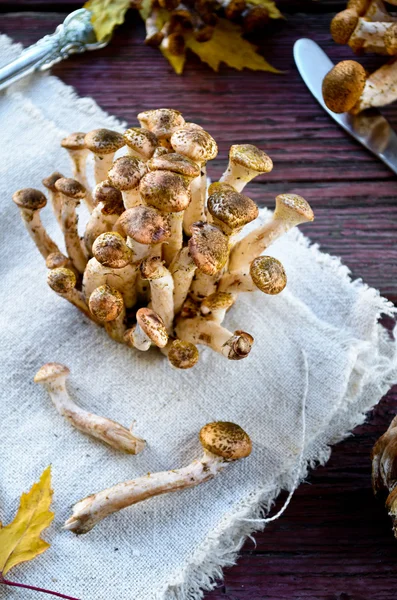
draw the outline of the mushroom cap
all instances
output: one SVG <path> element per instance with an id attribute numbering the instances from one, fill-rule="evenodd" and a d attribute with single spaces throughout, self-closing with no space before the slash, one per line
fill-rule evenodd
<path id="1" fill-rule="evenodd" d="M 191 225 L 191 231 L 192 235 L 188 243 L 190 253 L 197 267 L 204 273 L 210 275 L 214 275 L 226 264 L 228 256 L 228 238 L 216 227 L 208 223 L 201 222 L 197 222 Z"/>
<path id="2" fill-rule="evenodd" d="M 216 192 L 220 190 L 224 190 L 228 189 L 229 190 L 236 191 L 234 187 L 232 185 L 222 182 L 216 181 L 218 182 L 211 182 L 211 183 L 208 188 L 208 194 L 209 196 Z"/>
<path id="3" fill-rule="evenodd" d="M 55 184 L 58 179 L 64 178 L 64 177 L 61 173 L 57 172 L 53 172 L 50 176 L 47 177 L 42 180 L 42 184 L 48 189 L 54 192 L 56 191 Z"/>
<path id="4" fill-rule="evenodd" d="M 188 129 L 203 130 L 203 127 L 195 123 L 191 122 L 185 122 L 183 126 L 184 129 Z"/>
<path id="5" fill-rule="evenodd" d="M 202 446 L 208 451 L 227 460 L 237 460 L 249 456 L 252 450 L 252 443 L 247 433 L 238 425 L 231 422 L 224 422 L 220 421 L 207 424 L 200 430 L 199 437 Z"/>
<path id="6" fill-rule="evenodd" d="M 86 133 L 80 132 L 75 132 L 62 139 L 61 144 L 62 147 L 68 150 L 81 150 L 86 149 L 85 139 Z"/>
<path id="7" fill-rule="evenodd" d="M 385 43 L 386 51 L 391 55 L 395 55 L 397 52 L 397 23 L 393 23 L 386 31 L 383 37 L 384 45 Z"/>
<path id="8" fill-rule="evenodd" d="M 146 128 L 155 134 L 160 139 L 169 138 L 172 132 L 184 126 L 185 121 L 182 115 L 179 111 L 172 109 L 162 108 L 160 109 L 150 110 L 139 113 L 137 117 L 140 123 L 141 127 Z"/>
<path id="9" fill-rule="evenodd" d="M 115 152 L 122 147 L 125 143 L 123 135 L 115 131 L 103 128 L 96 129 L 86 134 L 84 139 L 86 147 L 95 154 L 102 155 L 110 154 Z"/>
<path id="10" fill-rule="evenodd" d="M 274 215 L 277 218 L 281 218 L 289 224 L 293 226 L 297 225 L 301 223 L 314 220 L 314 214 L 308 202 L 301 196 L 293 194 L 281 194 L 276 197 L 276 207 Z"/>
<path id="11" fill-rule="evenodd" d="M 218 153 L 218 148 L 216 142 L 209 133 L 202 129 L 187 127 L 189 128 L 178 129 L 171 137 L 171 144 L 174 150 L 178 153 L 185 155 L 195 162 L 204 163 L 215 158 Z"/>
<path id="12" fill-rule="evenodd" d="M 61 192 L 65 196 L 77 200 L 84 198 L 86 191 L 85 187 L 78 181 L 74 179 L 70 178 L 65 178 L 63 177 L 55 181 L 55 187 L 57 191 Z"/>
<path id="13" fill-rule="evenodd" d="M 107 285 L 102 285 L 95 289 L 91 294 L 89 300 L 89 307 L 91 312 L 95 317 L 98 320 L 102 322 L 109 322 L 115 320 L 121 313 L 124 307 L 124 303 L 123 298 L 119 291 Z"/>
<path id="14" fill-rule="evenodd" d="M 352 8 L 348 8 L 335 15 L 331 22 L 330 29 L 333 40 L 338 44 L 347 44 L 357 25 L 358 21 L 358 14 L 356 10 Z"/>
<path id="15" fill-rule="evenodd" d="M 131 156 L 124 156 L 117 159 L 113 164 L 108 173 L 108 177 L 109 181 L 113 186 L 122 191 L 137 189 L 142 178 L 148 170 L 144 162 L 138 158 Z"/>
<path id="16" fill-rule="evenodd" d="M 48 255 L 45 262 L 46 262 L 46 267 L 49 269 L 53 269 L 57 268 L 64 267 L 69 264 L 69 258 L 62 253 L 60 252 L 53 252 Z"/>
<path id="17" fill-rule="evenodd" d="M 273 168 L 273 163 L 270 157 L 264 152 L 255 146 L 250 144 L 244 144 L 240 145 L 232 145 L 229 152 L 229 159 L 232 164 L 238 165 L 257 173 L 269 173 Z"/>
<path id="18" fill-rule="evenodd" d="M 122 195 L 121 191 L 112 186 L 108 180 L 105 180 L 96 185 L 93 196 L 95 206 L 102 202 L 104 206 L 101 211 L 104 215 L 117 214 L 122 214 L 124 207 Z"/>
<path id="19" fill-rule="evenodd" d="M 132 251 L 127 245 L 123 237 L 119 233 L 113 232 L 105 232 L 97 237 L 93 243 L 92 250 L 94 256 L 103 266 L 116 269 L 123 268 L 131 262 L 132 258 Z"/>
<path id="20" fill-rule="evenodd" d="M 138 206 L 125 210 L 117 222 L 117 227 L 121 228 L 125 235 L 130 237 L 139 243 L 149 245 L 162 242 L 169 238 L 171 234 L 171 229 L 169 219 L 166 215 L 162 214 L 155 208 L 147 206 Z"/>
<path id="21" fill-rule="evenodd" d="M 61 294 L 65 294 L 69 292 L 76 287 L 76 277 L 75 273 L 71 270 L 63 267 L 58 267 L 60 268 L 55 268 L 49 271 L 47 277 L 47 282 L 50 287 L 57 293 Z"/>
<path id="22" fill-rule="evenodd" d="M 155 151 L 152 158 L 162 156 L 169 153 L 169 150 L 163 146 L 158 146 Z"/>
<path id="23" fill-rule="evenodd" d="M 68 376 L 71 373 L 68 367 L 59 363 L 47 363 L 42 366 L 39 370 L 34 377 L 34 383 L 41 383 L 49 381 L 53 381 L 60 377 Z"/>
<path id="24" fill-rule="evenodd" d="M 258 288 L 258 289 L 267 294 L 274 295 L 279 294 L 285 287 L 287 283 L 287 277 L 283 266 L 279 260 L 269 256 L 260 256 L 252 261 L 250 268 L 250 274 L 254 283 Z"/>
<path id="25" fill-rule="evenodd" d="M 349 60 L 340 62 L 331 69 L 323 79 L 322 90 L 324 101 L 327 107 L 332 111 L 336 113 L 341 113 L 349 111 L 356 105 L 360 98 L 364 89 L 367 77 L 364 68 L 357 61 Z"/>
<path id="26" fill-rule="evenodd" d="M 168 271 L 165 266 L 161 258 L 157 256 L 150 256 L 140 262 L 140 270 L 142 278 L 152 280 L 159 279 L 167 275 Z"/>
<path id="27" fill-rule="evenodd" d="M 158 146 L 158 140 L 155 134 L 149 130 L 144 128 L 133 127 L 128 129 L 124 132 L 124 138 L 126 145 L 141 155 L 146 159 L 152 158 L 154 152 Z"/>
<path id="28" fill-rule="evenodd" d="M 186 369 L 191 368 L 198 362 L 199 356 L 199 352 L 197 348 L 193 343 L 177 339 L 170 344 L 168 352 L 168 359 L 171 364 L 176 368 L 181 369 Z"/>
<path id="29" fill-rule="evenodd" d="M 255 202 L 248 197 L 236 191 L 228 185 L 219 184 L 211 194 L 208 199 L 208 209 L 215 222 L 226 234 L 230 234 L 234 231 L 238 230 L 258 217 L 259 211 Z"/>
<path id="30" fill-rule="evenodd" d="M 156 346 L 162 348 L 166 346 L 168 342 L 168 335 L 164 323 L 158 314 L 151 309 L 147 308 L 142 308 L 137 311 L 136 315 L 137 323 L 144 332 Z"/>
<path id="31" fill-rule="evenodd" d="M 25 188 L 16 191 L 12 197 L 13 202 L 20 208 L 22 209 L 34 211 L 42 209 L 47 203 L 47 200 L 44 194 L 40 191 L 36 189 L 32 188 Z"/>
<path id="32" fill-rule="evenodd" d="M 140 185 L 140 191 L 142 199 L 145 203 L 154 207 L 164 212 L 179 212 L 185 210 L 189 204 L 191 196 L 187 179 L 180 175 L 169 171 L 151 171 L 142 178 Z"/>
<path id="33" fill-rule="evenodd" d="M 205 315 L 210 313 L 215 310 L 227 309 L 231 307 L 234 303 L 235 299 L 231 293 L 225 292 L 215 292 L 211 294 L 204 299 L 201 304 L 201 312 Z"/>
<path id="34" fill-rule="evenodd" d="M 248 356 L 251 350 L 254 340 L 254 338 L 248 333 L 240 330 L 236 330 L 231 338 L 225 344 L 229 349 L 227 356 L 228 360 L 240 360 Z"/>
<path id="35" fill-rule="evenodd" d="M 200 169 L 197 164 L 185 156 L 178 153 L 168 153 L 161 156 L 153 157 L 148 163 L 148 168 L 153 171 L 156 170 L 163 170 L 173 172 L 192 179 L 200 175 Z"/>

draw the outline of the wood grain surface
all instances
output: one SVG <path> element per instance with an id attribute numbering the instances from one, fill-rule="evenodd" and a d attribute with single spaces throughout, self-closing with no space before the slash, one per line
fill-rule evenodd
<path id="1" fill-rule="evenodd" d="M 211 132 L 219 143 L 220 153 L 208 170 L 215 179 L 225 166 L 229 144 L 244 141 L 257 144 L 271 155 L 275 164 L 273 172 L 249 185 L 250 195 L 261 204 L 272 207 L 276 193 L 289 191 L 299 193 L 310 201 L 317 219 L 302 230 L 325 251 L 339 255 L 350 268 L 354 278 L 361 277 L 393 302 L 397 302 L 397 177 L 346 134 L 328 117 L 311 96 L 295 69 L 292 56 L 293 43 L 300 37 L 310 37 L 318 42 L 335 62 L 352 56 L 348 49 L 334 45 L 329 34 L 329 23 L 334 11 L 345 7 L 340 1 L 292 1 L 279 2 L 288 19 L 258 35 L 256 40 L 267 59 L 286 74 L 278 75 L 234 71 L 223 66 L 217 75 L 191 55 L 184 76 L 177 77 L 157 51 L 143 45 L 144 30 L 136 13 L 131 12 L 107 48 L 67 60 L 54 68 L 54 73 L 84 96 L 92 96 L 106 110 L 131 124 L 135 124 L 138 111 L 152 107 L 169 106 L 180 109 L 188 120 L 196 121 Z M 247 541 L 237 565 L 226 571 L 225 581 L 205 597 L 211 600 L 391 600 L 396 599 L 397 547 L 385 510 L 371 495 L 369 450 L 397 411 L 397 389 L 393 390 L 369 416 L 366 424 L 357 429 L 352 436 L 335 448 L 329 463 L 313 472 L 307 482 L 300 487 L 285 515 L 256 537 L 256 544 Z M 56 4 L 42 0 L 0 0 L 0 30 L 27 46 L 53 30 L 69 11 L 82 5 L 78 0 L 67 0 Z M 397 104 L 384 110 L 386 115 L 397 128 L 397 108 Z M 367 57 L 361 61 L 369 70 L 379 64 L 379 58 Z"/>

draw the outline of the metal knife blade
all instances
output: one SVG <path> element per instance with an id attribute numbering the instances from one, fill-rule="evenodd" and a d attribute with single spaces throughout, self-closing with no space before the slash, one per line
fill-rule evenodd
<path id="1" fill-rule="evenodd" d="M 382 116 L 378 110 L 374 109 L 364 111 L 358 115 L 351 115 L 347 113 L 339 114 L 334 113 L 328 109 L 324 102 L 322 94 L 322 82 L 324 77 L 334 65 L 318 44 L 311 40 L 303 38 L 297 41 L 294 46 L 294 58 L 299 72 L 310 91 L 327 113 L 347 132 L 369 150 L 381 159 L 393 172 L 397 174 L 397 136 L 387 120 Z"/>

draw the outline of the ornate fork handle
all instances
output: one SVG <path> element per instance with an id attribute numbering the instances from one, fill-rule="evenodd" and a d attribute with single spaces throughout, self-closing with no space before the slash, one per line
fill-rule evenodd
<path id="1" fill-rule="evenodd" d="M 91 23 L 91 12 L 86 9 L 79 9 L 68 15 L 62 24 L 58 26 L 53 34 L 47 35 L 31 46 L 25 49 L 17 59 L 0 69 L 0 90 L 5 88 L 12 83 L 25 76 L 38 70 L 45 70 L 50 68 L 55 64 L 73 54 L 81 53 L 87 50 L 94 50 L 106 46 L 111 36 L 102 41 L 98 42 Z"/>

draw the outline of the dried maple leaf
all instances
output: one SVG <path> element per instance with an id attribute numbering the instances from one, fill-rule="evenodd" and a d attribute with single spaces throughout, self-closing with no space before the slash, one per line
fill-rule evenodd
<path id="1" fill-rule="evenodd" d="M 92 22 L 98 41 L 102 40 L 112 33 L 114 27 L 124 22 L 125 15 L 131 4 L 131 0 L 88 0 L 84 6 L 92 12 Z"/>
<path id="2" fill-rule="evenodd" d="M 9 581 L 4 576 L 14 567 L 23 562 L 30 561 L 49 548 L 50 544 L 40 537 L 41 533 L 50 525 L 54 517 L 54 513 L 50 509 L 53 492 L 51 485 L 51 467 L 47 467 L 42 474 L 40 480 L 32 486 L 29 492 L 22 494 L 18 511 L 13 521 L 3 528 L 0 522 L 0 584 L 34 590 L 50 594 L 70 600 L 78 599 L 44 589 Z"/>

